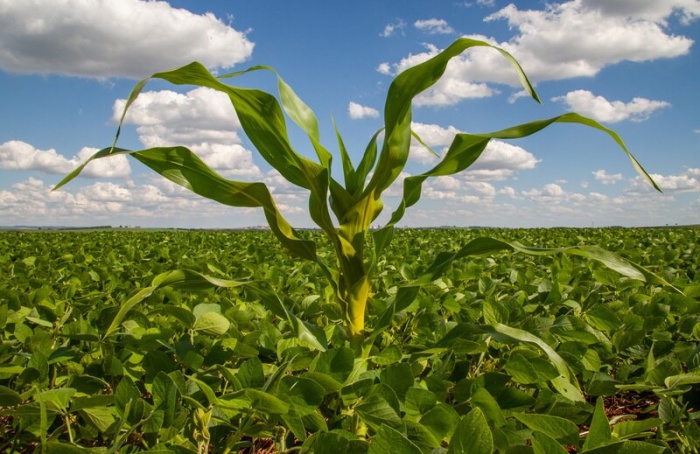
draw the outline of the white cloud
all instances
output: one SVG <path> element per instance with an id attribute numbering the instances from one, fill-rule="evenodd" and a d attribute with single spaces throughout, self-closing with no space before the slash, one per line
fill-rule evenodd
<path id="1" fill-rule="evenodd" d="M 602 122 L 615 123 L 625 120 L 638 121 L 646 120 L 656 110 L 669 107 L 670 103 L 663 101 L 658 101 L 637 97 L 628 103 L 621 101 L 609 101 L 601 96 L 597 96 L 589 91 L 583 90 L 577 90 L 567 93 L 566 95 L 552 98 L 553 101 L 558 101 L 566 104 L 569 109 Z"/>
<path id="2" fill-rule="evenodd" d="M 414 122 L 412 122 L 411 127 L 416 134 L 427 144 L 431 146 L 440 146 L 445 147 L 450 145 L 454 139 L 455 135 L 462 131 L 451 125 L 445 128 L 436 124 L 429 124 Z"/>
<path id="3" fill-rule="evenodd" d="M 603 169 L 599 169 L 599 170 L 592 172 L 595 180 L 601 181 L 603 184 L 607 185 L 614 184 L 618 181 L 623 180 L 623 175 L 620 173 L 613 174 L 609 174 Z"/>
<path id="4" fill-rule="evenodd" d="M 667 19 L 676 13 L 691 20 L 697 17 L 697 3 L 686 0 L 662 0 L 663 8 L 654 7 L 650 1 L 625 1 L 624 7 L 603 6 L 618 2 L 571 0 L 561 3 L 551 3 L 542 10 L 521 10 L 512 4 L 486 17 L 487 21 L 505 20 L 516 33 L 508 42 L 499 42 L 488 37 L 475 35 L 470 37 L 498 44 L 517 58 L 533 82 L 593 76 L 606 67 L 624 61 L 637 62 L 676 57 L 688 54 L 693 43 L 689 37 L 672 34 L 663 27 Z M 498 83 L 520 87 L 516 75 L 501 55 L 491 49 L 475 48 L 451 60 L 440 82 L 417 99 L 416 105 L 442 105 L 453 104 L 467 98 L 491 96 L 499 92 L 487 84 Z M 428 43 L 426 51 L 408 56 L 394 64 L 383 64 L 382 73 L 395 74 L 424 61 L 438 53 L 439 49 Z"/>
<path id="5" fill-rule="evenodd" d="M 211 68 L 228 68 L 249 58 L 254 46 L 244 32 L 237 31 L 210 13 L 198 15 L 184 9 L 174 8 L 164 1 L 120 0 L 95 0 L 91 1 L 75 0 L 0 0 L 0 69 L 19 73 L 56 73 L 101 78 L 120 76 L 141 78 L 155 72 L 183 65 L 196 59 Z"/>
<path id="6" fill-rule="evenodd" d="M 351 119 L 374 118 L 379 118 L 379 110 L 366 106 L 364 106 L 354 102 L 350 102 L 348 106 L 348 113 Z"/>
<path id="7" fill-rule="evenodd" d="M 689 168 L 684 171 L 674 175 L 650 174 L 651 177 L 664 192 L 665 196 L 671 196 L 678 193 L 687 193 L 700 192 L 700 168 Z M 630 186 L 628 192 L 632 194 L 640 194 L 644 197 L 648 197 L 649 193 L 657 194 L 648 182 L 640 176 L 636 176 L 634 179 L 630 180 Z"/>
<path id="8" fill-rule="evenodd" d="M 413 24 L 417 29 L 430 34 L 450 34 L 454 33 L 454 29 L 452 29 L 444 19 L 431 18 L 426 20 L 418 20 Z"/>
<path id="9" fill-rule="evenodd" d="M 460 181 L 458 179 L 451 176 L 439 176 L 433 180 L 433 187 L 438 189 L 445 190 L 455 190 L 460 189 L 461 185 Z"/>
<path id="10" fill-rule="evenodd" d="M 183 94 L 168 90 L 143 92 L 130 107 L 124 123 L 136 125 L 139 138 L 145 147 L 169 146 L 182 145 L 187 146 L 211 167 L 223 175 L 229 177 L 261 178 L 262 174 L 254 162 L 252 152 L 244 148 L 238 132 L 241 125 L 227 96 L 212 89 L 200 87 Z M 122 113 L 126 100 L 120 99 L 113 104 L 113 120 L 117 122 Z"/>
<path id="11" fill-rule="evenodd" d="M 673 175 L 669 175 L 651 174 L 652 177 L 662 190 L 670 192 L 700 192 L 700 178 L 696 175 L 691 174 Z M 639 181 L 635 183 L 638 186 L 646 184 L 648 186 L 644 181 Z M 641 177 L 637 177 L 634 181 L 642 179 Z"/>
<path id="12" fill-rule="evenodd" d="M 398 19 L 393 22 L 386 25 L 384 29 L 380 35 L 382 37 L 388 37 L 393 36 L 396 32 L 403 34 L 403 30 L 406 26 L 406 24 L 402 19 Z"/>
<path id="13" fill-rule="evenodd" d="M 550 183 L 545 185 L 540 189 L 533 188 L 533 189 L 525 191 L 521 191 L 521 194 L 527 198 L 540 203 L 549 203 L 560 204 L 572 199 L 580 201 L 585 197 L 580 194 L 567 192 L 559 185 L 554 183 Z"/>
<path id="14" fill-rule="evenodd" d="M 605 11 L 606 14 L 622 17 L 634 17 L 639 19 L 652 21 L 665 25 L 668 18 L 675 15 L 678 16 L 683 23 L 688 24 L 700 16 L 700 3 L 696 0 L 620 0 L 613 1 L 602 0 L 583 0 L 584 6 Z"/>
<path id="15" fill-rule="evenodd" d="M 99 149 L 86 147 L 82 149 L 73 157 L 69 159 L 58 153 L 55 149 L 43 150 L 38 149 L 27 143 L 20 141 L 8 141 L 0 145 L 0 169 L 25 170 L 31 170 L 43 172 L 49 174 L 67 174 L 95 153 Z M 98 178 L 126 178 L 130 176 L 131 170 L 126 156 L 118 155 L 112 157 L 93 161 L 86 166 L 80 176 Z"/>
<path id="16" fill-rule="evenodd" d="M 385 62 L 378 64 L 377 71 L 380 73 L 386 75 L 394 75 L 394 74 L 389 63 Z"/>
<path id="17" fill-rule="evenodd" d="M 517 194 L 515 189 L 509 186 L 505 186 L 499 190 L 498 193 L 509 197 L 513 199 L 517 198 Z"/>
<path id="18" fill-rule="evenodd" d="M 156 221 L 165 222 L 170 225 L 182 219 L 182 213 L 188 213 L 189 222 L 195 219 L 220 217 L 231 209 L 215 203 L 202 199 L 162 178 L 156 184 L 134 185 L 132 181 L 127 186 L 108 182 L 98 182 L 82 187 L 65 187 L 58 191 L 52 191 L 50 186 L 35 178 L 30 178 L 22 182 L 16 183 L 8 190 L 0 190 L 0 211 L 4 225 L 21 224 L 46 225 L 48 219 L 53 225 L 86 225 L 103 223 L 114 225 Z"/>
<path id="19" fill-rule="evenodd" d="M 128 123 L 144 126 L 159 126 L 166 125 L 172 128 L 201 131 L 233 131 L 240 126 L 240 122 L 230 101 L 226 95 L 209 88 L 199 87 L 182 94 L 167 90 L 142 92 L 137 99 L 130 107 L 125 120 Z M 113 121 L 118 122 L 122 114 L 126 99 L 117 99 L 113 106 Z"/>
<path id="20" fill-rule="evenodd" d="M 466 175 L 468 178 L 492 180 L 503 180 L 522 170 L 534 169 L 537 165 L 539 161 L 534 155 L 522 148 L 499 140 L 491 140 L 481 156 L 477 160 L 469 169 Z"/>

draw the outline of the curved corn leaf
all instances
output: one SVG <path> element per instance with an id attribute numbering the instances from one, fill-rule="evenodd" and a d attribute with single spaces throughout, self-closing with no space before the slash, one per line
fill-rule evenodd
<path id="1" fill-rule="evenodd" d="M 317 262 L 315 242 L 300 238 L 279 211 L 266 185 L 258 182 L 238 182 L 225 179 L 211 169 L 195 154 L 185 147 L 162 147 L 137 151 L 132 151 L 116 148 L 112 151 L 105 149 L 99 151 L 57 185 L 56 189 L 72 179 L 92 160 L 118 154 L 129 154 L 161 175 L 175 183 L 184 187 L 197 194 L 226 205 L 238 207 L 261 207 L 272 231 L 283 245 L 296 256 Z"/>
<path id="2" fill-rule="evenodd" d="M 577 123 L 600 130 L 610 135 L 613 139 L 623 150 L 639 174 L 649 182 L 656 189 L 660 191 L 659 187 L 627 148 L 618 134 L 593 120 L 575 113 L 568 113 L 547 119 L 530 122 L 488 134 L 457 134 L 444 157 L 436 166 L 424 173 L 406 178 L 403 183 L 403 194 L 400 204 L 392 214 L 390 221 L 381 229 L 374 233 L 379 253 L 384 249 L 392 237 L 391 230 L 404 216 L 406 209 L 418 202 L 420 198 L 423 182 L 430 177 L 453 175 L 466 169 L 474 163 L 481 155 L 491 139 L 511 139 L 527 137 L 554 123 Z"/>
<path id="3" fill-rule="evenodd" d="M 514 69 L 523 87 L 535 100 L 539 101 L 538 96 L 518 62 L 506 51 L 483 41 L 466 38 L 459 38 L 447 48 L 434 57 L 420 64 L 406 70 L 396 77 L 390 86 L 384 111 L 385 121 L 385 139 L 374 174 L 365 189 L 365 195 L 378 198 L 382 191 L 389 187 L 398 176 L 403 168 L 408 157 L 411 137 L 411 105 L 413 98 L 436 83 L 442 76 L 450 60 L 471 47 L 487 47 L 495 49 L 502 54 Z"/>
<path id="4" fill-rule="evenodd" d="M 530 332 L 500 324 L 488 325 L 478 325 L 470 323 L 460 323 L 452 329 L 441 339 L 435 344 L 434 348 L 449 348 L 459 337 L 486 334 L 498 342 L 515 344 L 520 343 L 525 343 L 534 345 L 544 352 L 548 359 L 556 368 L 559 375 L 550 381 L 553 387 L 563 396 L 574 402 L 584 402 L 583 396 L 575 374 L 571 371 L 568 364 L 554 349 L 541 339 Z"/>

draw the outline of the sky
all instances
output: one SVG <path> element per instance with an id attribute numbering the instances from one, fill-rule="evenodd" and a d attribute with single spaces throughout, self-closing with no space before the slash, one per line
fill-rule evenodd
<path id="1" fill-rule="evenodd" d="M 139 79 L 198 60 L 217 75 L 261 64 L 273 66 L 319 118 L 322 142 L 335 154 L 334 176 L 342 180 L 334 122 L 356 164 L 372 135 L 382 127 L 384 101 L 392 79 L 402 71 L 433 56 L 461 36 L 477 38 L 502 47 L 518 59 L 539 93 L 542 105 L 523 95 L 513 73 L 498 52 L 487 49 L 470 50 L 452 60 L 440 82 L 413 101 L 413 130 L 433 149 L 443 154 L 458 132 L 484 133 L 572 111 L 591 117 L 616 131 L 664 192 L 658 193 L 639 177 L 620 148 L 605 133 L 578 125 L 555 124 L 531 138 L 492 142 L 474 165 L 460 174 L 426 181 L 420 202 L 409 210 L 399 226 L 586 227 L 700 224 L 700 0 L 571 0 L 549 1 L 453 0 L 257 1 L 189 0 L 0 0 L 0 226 L 123 226 L 191 228 L 229 228 L 265 225 L 261 209 L 231 208 L 202 199 L 160 177 L 136 161 L 123 156 L 93 161 L 77 179 L 56 191 L 51 190 L 68 173 L 98 149 L 111 145 L 128 93 Z M 128 113 L 118 146 L 135 150 L 151 146 L 186 145 L 226 179 L 266 182 L 285 217 L 296 227 L 311 227 L 306 191 L 289 184 L 252 148 L 226 96 L 210 90 L 151 81 Z M 385 223 L 399 199 L 402 178 L 429 170 L 439 159 L 414 142 L 405 171 L 384 196 L 386 208 L 375 224 Z M 237 78 L 236 83 L 277 93 L 274 75 L 257 72 Z M 288 121 L 295 149 L 311 157 L 309 140 Z"/>

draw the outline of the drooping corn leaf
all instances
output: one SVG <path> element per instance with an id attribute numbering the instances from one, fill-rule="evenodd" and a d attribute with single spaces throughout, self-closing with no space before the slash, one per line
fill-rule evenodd
<path id="1" fill-rule="evenodd" d="M 635 170 L 656 189 L 660 191 L 659 187 L 627 148 L 618 134 L 593 120 L 575 113 L 568 113 L 544 120 L 540 120 L 523 124 L 488 134 L 457 134 L 444 157 L 436 166 L 424 173 L 406 178 L 403 183 L 403 193 L 401 202 L 397 208 L 392 214 L 390 221 L 381 229 L 374 233 L 378 251 L 382 252 L 392 237 L 391 230 L 403 217 L 407 209 L 419 201 L 423 182 L 431 177 L 452 175 L 467 169 L 480 157 L 491 139 L 513 139 L 526 137 L 535 133 L 554 123 L 575 123 L 580 124 L 603 131 L 613 138 L 630 160 Z"/>

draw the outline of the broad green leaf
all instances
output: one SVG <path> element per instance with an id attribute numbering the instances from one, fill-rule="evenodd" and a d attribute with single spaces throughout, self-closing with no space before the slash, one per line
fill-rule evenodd
<path id="1" fill-rule="evenodd" d="M 482 411 L 483 415 L 490 421 L 492 426 L 499 427 L 506 425 L 506 421 L 504 416 L 498 403 L 490 393 L 484 388 L 478 388 L 472 395 L 470 402 L 473 407 Z"/>
<path id="2" fill-rule="evenodd" d="M 123 411 L 126 409 L 130 402 L 137 401 L 140 397 L 140 392 L 131 379 L 127 375 L 121 379 L 114 392 L 114 398 L 116 406 Z"/>
<path id="3" fill-rule="evenodd" d="M 106 432 L 115 421 L 115 418 L 110 408 L 104 407 L 93 407 L 89 408 L 84 408 L 79 411 L 82 417 L 84 418 L 96 427 L 100 432 Z"/>
<path id="4" fill-rule="evenodd" d="M 67 443 L 56 441 L 53 441 L 42 444 L 42 452 L 45 454 L 89 454 L 93 453 L 91 449 L 82 447 L 72 443 Z"/>
<path id="5" fill-rule="evenodd" d="M 62 411 L 68 408 L 70 402 L 70 398 L 78 391 L 73 388 L 55 388 L 39 393 L 34 397 L 37 401 L 46 405 L 53 410 Z"/>
<path id="6" fill-rule="evenodd" d="M 264 413 L 280 415 L 288 413 L 290 409 L 290 405 L 287 403 L 276 397 L 271 394 L 251 388 L 247 388 L 245 391 L 245 395 L 251 400 L 251 404 L 253 409 Z"/>
<path id="7" fill-rule="evenodd" d="M 333 348 L 319 354 L 313 365 L 311 370 L 315 372 L 327 375 L 342 384 L 350 375 L 354 368 L 354 362 L 355 358 L 354 353 L 351 349 L 342 347 Z"/>
<path id="8" fill-rule="evenodd" d="M 648 434 L 651 429 L 663 426 L 663 421 L 659 418 L 650 418 L 648 419 L 618 422 L 613 428 L 613 433 L 616 438 L 622 440 L 636 437 L 642 435 Z"/>
<path id="9" fill-rule="evenodd" d="M 219 336 L 225 334 L 228 330 L 230 326 L 228 319 L 219 313 L 213 312 L 208 312 L 197 318 L 193 328 L 194 331 L 199 331 L 205 334 L 213 336 Z"/>
<path id="10" fill-rule="evenodd" d="M 474 408 L 465 416 L 460 421 L 450 442 L 447 454 L 492 454 L 494 447 L 493 436 L 483 412 L 478 408 Z"/>
<path id="11" fill-rule="evenodd" d="M 366 378 L 348 384 L 342 387 L 340 391 L 340 395 L 345 406 L 350 406 L 367 395 L 373 386 L 373 378 Z"/>
<path id="12" fill-rule="evenodd" d="M 115 395 L 94 395 L 92 396 L 84 396 L 75 398 L 71 403 L 70 410 L 75 411 L 85 408 L 106 407 L 112 405 L 115 401 Z"/>
<path id="13" fill-rule="evenodd" d="M 21 404 L 23 400 L 19 393 L 5 386 L 0 385 L 0 407 L 9 407 Z"/>
<path id="14" fill-rule="evenodd" d="M 421 454 L 422 452 L 418 447 L 400 432 L 388 426 L 384 425 L 378 429 L 377 433 L 372 439 L 369 449 L 369 454 Z"/>
<path id="15" fill-rule="evenodd" d="M 405 363 L 399 363 L 385 367 L 380 374 L 380 381 L 393 389 L 400 400 L 404 400 L 407 391 L 413 386 L 414 382 L 413 374 L 410 365 L 404 362 Z"/>
<path id="16" fill-rule="evenodd" d="M 298 440 L 302 442 L 306 440 L 306 430 L 303 422 L 301 417 L 293 411 L 289 411 L 288 413 L 281 414 L 280 418 L 289 429 L 296 438 Z"/>
<path id="17" fill-rule="evenodd" d="M 262 388 L 265 382 L 262 363 L 258 357 L 247 359 L 240 367 L 236 376 L 243 388 Z"/>
<path id="18" fill-rule="evenodd" d="M 635 441 L 623 441 L 596 448 L 585 452 L 592 454 L 662 454 L 668 452 L 666 447 L 650 443 Z"/>
<path id="19" fill-rule="evenodd" d="M 433 408 L 437 403 L 437 398 L 433 392 L 422 388 L 412 387 L 406 392 L 405 405 L 406 418 L 410 418 L 416 420 Z"/>
<path id="20" fill-rule="evenodd" d="M 523 424 L 532 430 L 542 432 L 562 443 L 569 444 L 578 444 L 579 432 L 578 427 L 572 422 L 566 419 L 556 416 L 528 413 L 530 414 L 518 413 L 511 414 Z"/>
<path id="21" fill-rule="evenodd" d="M 696 370 L 688 373 L 670 376 L 664 379 L 664 384 L 668 389 L 672 389 L 676 388 L 680 386 L 689 385 L 694 385 L 700 383 L 700 370 Z"/>
<path id="22" fill-rule="evenodd" d="M 152 384 L 153 401 L 156 408 L 163 411 L 163 423 L 165 427 L 169 427 L 172 423 L 178 406 L 178 389 L 171 377 L 167 374 L 163 372 L 159 372 L 155 377 Z"/>
<path id="23" fill-rule="evenodd" d="M 612 440 L 610 425 L 605 413 L 604 403 L 603 399 L 599 397 L 596 402 L 596 406 L 594 412 L 590 425 L 589 432 L 585 440 L 583 447 L 583 451 L 585 451 L 609 444 Z"/>
<path id="24" fill-rule="evenodd" d="M 565 454 L 569 452 L 561 446 L 562 445 L 556 440 L 545 433 L 537 431 L 534 431 L 532 438 L 532 445 L 534 454 Z"/>
<path id="25" fill-rule="evenodd" d="M 188 377 L 188 381 L 194 383 L 199 390 L 203 393 L 209 405 L 215 405 L 218 403 L 218 399 L 215 393 L 210 386 L 203 381 L 193 376 Z"/>
<path id="26" fill-rule="evenodd" d="M 419 422 L 430 430 L 437 440 L 449 439 L 453 434 L 460 420 L 459 414 L 454 409 L 452 406 L 441 403 L 439 403 L 422 417 Z"/>
<path id="27" fill-rule="evenodd" d="M 375 394 L 370 396 L 355 407 L 357 413 L 366 424 L 377 430 L 384 425 L 399 429 L 403 431 L 406 427 L 394 408 L 381 396 Z"/>
<path id="28" fill-rule="evenodd" d="M 524 384 L 531 384 L 536 383 L 540 380 L 534 365 L 529 360 L 529 359 L 522 354 L 518 352 L 511 354 L 505 366 L 506 371 L 514 382 Z"/>
<path id="29" fill-rule="evenodd" d="M 285 376 L 280 381 L 277 393 L 278 397 L 292 405 L 295 413 L 301 417 L 314 412 L 321 404 L 325 395 L 325 389 L 313 380 L 299 377 Z"/>
<path id="30" fill-rule="evenodd" d="M 441 443 L 437 440 L 429 429 L 421 424 L 420 423 L 405 419 L 404 421 L 406 428 L 406 437 L 417 446 L 422 449 L 434 449 L 440 447 Z"/>
<path id="31" fill-rule="evenodd" d="M 314 438 L 313 450 L 314 454 L 332 454 L 343 453 L 364 454 L 368 452 L 370 444 L 356 439 L 351 439 L 345 434 L 351 434 L 347 431 L 333 431 L 329 432 L 317 433 Z"/>

